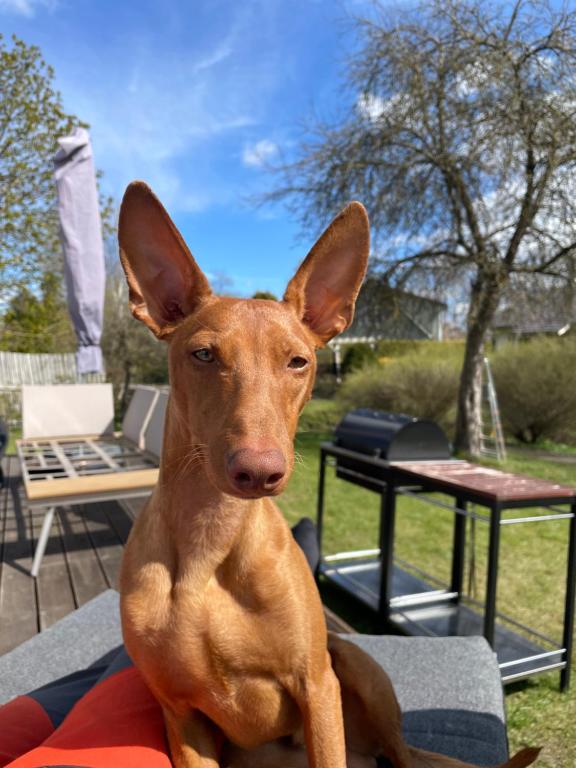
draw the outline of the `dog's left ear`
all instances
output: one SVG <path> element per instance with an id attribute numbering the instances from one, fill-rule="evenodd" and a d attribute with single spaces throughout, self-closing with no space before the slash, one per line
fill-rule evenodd
<path id="1" fill-rule="evenodd" d="M 288 285 L 283 300 L 295 308 L 299 317 L 310 329 L 322 345 L 349 326 L 353 320 L 355 302 L 366 270 L 370 244 L 369 222 L 365 208 L 358 202 L 350 202 L 333 221 L 311 250 Z"/>

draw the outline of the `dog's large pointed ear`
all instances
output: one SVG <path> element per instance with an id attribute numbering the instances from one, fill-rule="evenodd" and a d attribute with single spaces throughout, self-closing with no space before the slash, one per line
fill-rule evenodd
<path id="1" fill-rule="evenodd" d="M 167 338 L 181 320 L 193 312 L 212 293 L 208 281 L 194 260 L 183 239 L 164 208 L 148 186 L 142 182 L 132 182 L 127 188 L 120 208 L 119 229 L 120 257 L 128 282 L 130 307 L 134 316 L 148 326 L 158 338 Z"/>
<path id="2" fill-rule="evenodd" d="M 288 285 L 283 300 L 292 305 L 300 318 L 323 344 L 346 329 L 352 322 L 356 298 L 366 271 L 370 245 L 370 237 L 368 217 L 365 209 L 359 202 L 352 202 L 346 206 L 325 231 L 309 253 Z"/>

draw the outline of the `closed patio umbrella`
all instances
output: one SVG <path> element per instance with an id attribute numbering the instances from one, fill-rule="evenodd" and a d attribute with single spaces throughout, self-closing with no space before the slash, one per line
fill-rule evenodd
<path id="1" fill-rule="evenodd" d="M 55 174 L 57 189 L 61 239 L 64 255 L 68 305 L 78 339 L 77 366 L 78 377 L 88 373 L 101 373 L 103 369 L 100 341 L 102 332 L 105 280 L 104 254 L 96 177 L 89 134 L 84 128 L 76 128 L 71 135 L 58 139 L 59 148 L 54 157 Z"/>

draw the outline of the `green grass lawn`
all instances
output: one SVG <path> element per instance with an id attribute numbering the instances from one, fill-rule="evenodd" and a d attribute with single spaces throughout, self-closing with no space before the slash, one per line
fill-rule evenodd
<path id="1" fill-rule="evenodd" d="M 16 455 L 16 440 L 21 438 L 21 430 L 19 429 L 16 430 L 11 428 L 6 452 L 7 455 Z"/>
<path id="2" fill-rule="evenodd" d="M 564 598 L 568 521 L 502 527 L 498 599 L 498 610 L 560 641 Z M 537 676 L 508 688 L 506 699 L 511 750 L 524 745 L 541 745 L 545 747 L 538 765 L 544 768 L 573 768 L 576 764 L 576 668 L 569 694 L 559 694 L 559 672 Z M 402 497 L 398 500 L 396 555 L 416 565 L 440 579 L 448 581 L 452 540 L 453 513 L 411 498 Z M 324 553 L 377 547 L 379 498 L 376 494 L 336 479 L 330 468 L 327 472 L 325 514 Z M 320 435 L 312 433 L 300 433 L 295 446 L 300 457 L 287 490 L 278 501 L 290 524 L 305 515 L 315 519 Z M 528 453 L 514 452 L 502 468 L 571 485 L 576 481 L 576 464 L 559 463 L 533 457 Z M 487 525 L 477 521 L 474 547 L 476 565 L 472 596 L 482 600 L 486 567 Z M 361 631 L 370 631 L 370 615 L 357 610 L 344 616 Z M 470 548 L 467 550 L 467 585 L 469 581 Z M 350 609 L 350 601 L 340 602 L 343 610 Z"/>

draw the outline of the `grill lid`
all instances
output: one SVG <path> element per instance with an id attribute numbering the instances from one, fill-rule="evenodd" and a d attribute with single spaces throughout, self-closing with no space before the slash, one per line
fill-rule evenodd
<path id="1" fill-rule="evenodd" d="M 390 462 L 397 461 L 441 460 L 451 458 L 450 444 L 443 430 L 433 421 L 420 419 L 404 414 L 387 413 L 366 408 L 360 408 L 347 413 L 335 429 L 335 443 L 344 448 L 361 453 L 377 456 Z"/>

